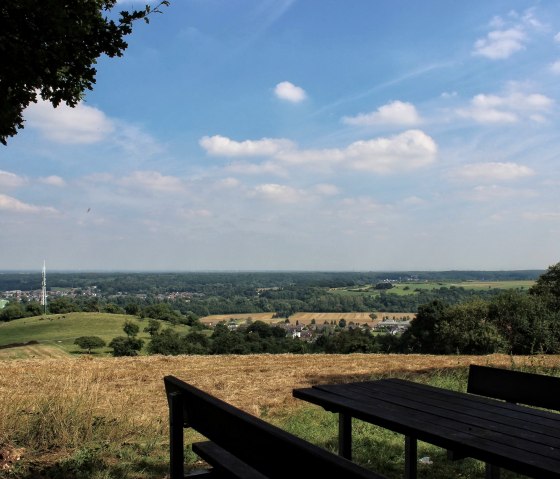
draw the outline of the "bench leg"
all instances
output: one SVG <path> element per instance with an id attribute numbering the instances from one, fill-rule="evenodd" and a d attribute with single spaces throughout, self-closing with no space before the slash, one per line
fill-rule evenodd
<path id="1" fill-rule="evenodd" d="M 500 468 L 491 464 L 487 463 L 485 465 L 485 478 L 488 479 L 500 479 Z"/>
<path id="2" fill-rule="evenodd" d="M 170 479 L 184 479 L 184 433 L 183 429 L 184 425 L 184 421 L 181 395 L 178 393 L 172 393 L 169 395 L 170 435 Z"/>
<path id="3" fill-rule="evenodd" d="M 417 441 L 415 437 L 405 436 L 405 479 L 416 479 L 417 475 Z"/>
<path id="4" fill-rule="evenodd" d="M 349 460 L 353 459 L 352 458 L 352 417 L 346 414 L 339 413 L 339 434 L 338 438 L 339 444 L 339 455 Z"/>

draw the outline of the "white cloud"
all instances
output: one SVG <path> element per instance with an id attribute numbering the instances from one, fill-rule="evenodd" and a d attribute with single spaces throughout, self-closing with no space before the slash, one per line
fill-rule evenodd
<path id="1" fill-rule="evenodd" d="M 250 193 L 249 196 L 259 198 L 277 203 L 289 203 L 291 204 L 299 202 L 305 197 L 305 193 L 290 186 L 270 183 L 256 186 Z"/>
<path id="2" fill-rule="evenodd" d="M 186 209 L 182 211 L 181 210 L 180 215 L 183 217 L 187 219 L 208 218 L 213 216 L 212 212 L 210 210 L 206 209 Z"/>
<path id="3" fill-rule="evenodd" d="M 288 176 L 287 170 L 280 165 L 272 161 L 266 161 L 258 164 L 243 162 L 236 162 L 230 165 L 225 168 L 228 172 L 246 175 L 258 175 L 271 174 L 282 177 Z"/>
<path id="4" fill-rule="evenodd" d="M 526 166 L 510 162 L 506 163 L 498 162 L 489 162 L 487 163 L 481 163 L 464 165 L 453 173 L 453 176 L 459 179 L 481 181 L 479 180 L 490 181 L 507 181 L 532 176 L 535 174 L 533 170 Z"/>
<path id="5" fill-rule="evenodd" d="M 231 189 L 239 187 L 241 183 L 238 179 L 232 177 L 228 177 L 220 180 L 214 183 L 214 187 L 217 189 Z"/>
<path id="6" fill-rule="evenodd" d="M 51 207 L 38 206 L 26 203 L 8 195 L 0 194 L 0 210 L 3 210 L 17 213 L 21 213 L 38 214 L 43 213 L 52 214 L 57 213 L 57 210 Z"/>
<path id="7" fill-rule="evenodd" d="M 440 96 L 442 97 L 440 98 L 447 99 L 454 98 L 458 96 L 458 94 L 456 91 L 453 91 L 449 92 L 443 92 Z"/>
<path id="8" fill-rule="evenodd" d="M 0 188 L 16 188 L 24 185 L 28 182 L 26 179 L 13 173 L 1 170 L 0 171 Z"/>
<path id="9" fill-rule="evenodd" d="M 275 95 L 279 98 L 293 103 L 297 103 L 301 102 L 306 99 L 306 94 L 305 90 L 300 87 L 295 85 L 288 81 L 285 81 L 277 84 L 274 91 Z"/>
<path id="10" fill-rule="evenodd" d="M 488 33 L 487 37 L 476 41 L 474 47 L 473 54 L 486 57 L 492 59 L 504 59 L 508 58 L 514 53 L 525 48 L 525 43 L 528 39 L 526 34 L 519 26 L 505 30 L 495 30 Z"/>
<path id="11" fill-rule="evenodd" d="M 338 187 L 334 185 L 330 184 L 316 184 L 312 189 L 315 193 L 321 196 L 336 196 L 340 191 Z"/>
<path id="12" fill-rule="evenodd" d="M 522 217 L 525 219 L 533 221 L 560 221 L 560 212 L 552 212 L 528 212 L 523 214 Z"/>
<path id="13" fill-rule="evenodd" d="M 373 125 L 380 124 L 403 125 L 415 125 L 421 122 L 420 117 L 414 105 L 408 102 L 394 101 L 380 107 L 374 112 L 364 114 L 364 112 L 353 117 L 343 117 L 342 121 L 347 124 L 352 125 Z"/>
<path id="14" fill-rule="evenodd" d="M 215 135 L 211 137 L 205 135 L 199 142 L 200 146 L 205 149 L 207 153 L 213 156 L 238 157 L 243 156 L 270 156 L 275 154 L 282 150 L 290 149 L 294 146 L 291 141 L 284 139 L 275 139 L 263 138 L 259 140 L 247 140 L 239 142 L 220 135 Z"/>
<path id="15" fill-rule="evenodd" d="M 558 60 L 556 61 L 550 65 L 550 70 L 555 74 L 560 74 L 560 60 Z"/>
<path id="16" fill-rule="evenodd" d="M 182 182 L 179 178 L 171 176 L 166 176 L 156 171 L 135 171 L 130 175 L 120 180 L 119 184 L 123 186 L 154 191 L 169 192 L 179 192 L 184 190 L 184 186 Z"/>
<path id="17" fill-rule="evenodd" d="M 39 178 L 39 182 L 46 184 L 51 186 L 62 187 L 66 185 L 66 183 L 64 179 L 60 177 L 55 175 L 51 175 L 51 176 Z"/>
<path id="18" fill-rule="evenodd" d="M 474 188 L 468 193 L 465 196 L 469 199 L 474 201 L 483 202 L 498 200 L 503 200 L 511 198 L 527 198 L 535 196 L 535 192 L 530 190 L 522 190 L 496 185 L 479 185 Z"/>
<path id="19" fill-rule="evenodd" d="M 396 172 L 413 170 L 434 163 L 437 152 L 437 145 L 433 139 L 420 130 L 409 130 L 403 133 L 389 137 L 381 137 L 375 139 L 355 142 L 343 149 L 305 150 L 281 153 L 277 158 L 283 161 L 294 164 L 306 165 L 313 165 L 322 167 L 335 166 L 357 170 L 383 174 Z"/>
<path id="20" fill-rule="evenodd" d="M 32 104 L 25 110 L 24 115 L 29 126 L 38 129 L 44 137 L 51 141 L 66 144 L 89 144 L 101 141 L 114 131 L 115 127 L 112 121 L 99 109 L 80 103 L 73 108 L 63 104 L 55 108 L 47 101 L 39 100 L 36 104 Z"/>
<path id="21" fill-rule="evenodd" d="M 238 163 L 228 166 L 226 170 L 238 173 L 253 174 L 271 173 L 286 176 L 285 168 L 289 166 L 311 167 L 326 170 L 336 167 L 383 174 L 388 173 L 413 170 L 434 163 L 437 152 L 437 145 L 431 137 L 419 130 L 408 130 L 394 136 L 354 142 L 345 148 L 314 150 L 297 149 L 295 143 L 282 139 L 264 139 L 255 141 L 249 140 L 237 142 L 221 136 L 205 137 L 199 143 L 211 154 L 229 156 L 250 156 L 267 155 L 272 158 L 260 164 Z"/>
<path id="22" fill-rule="evenodd" d="M 526 94 L 515 91 L 502 96 L 494 95 L 478 94 L 471 99 L 469 108 L 457 109 L 457 114 L 463 117 L 472 119 L 480 123 L 513 123 L 518 121 L 524 117 L 531 119 L 535 112 L 546 112 L 553 105 L 553 100 L 547 96 L 537 93 Z M 540 117 L 536 118 L 539 122 L 543 120 L 542 114 Z"/>
<path id="23" fill-rule="evenodd" d="M 558 43 L 560 43 L 560 32 L 558 32 L 554 37 L 554 41 Z"/>

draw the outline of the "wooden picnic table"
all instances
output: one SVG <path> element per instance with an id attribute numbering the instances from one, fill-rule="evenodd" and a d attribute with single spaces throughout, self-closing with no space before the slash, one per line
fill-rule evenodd
<path id="1" fill-rule="evenodd" d="M 452 451 L 455 457 L 471 457 L 535 478 L 560 478 L 560 414 L 512 404 L 497 400 L 453 391 L 399 379 L 384 379 L 380 380 L 331 385 L 327 384 L 317 385 L 310 388 L 294 389 L 292 396 L 318 405 L 329 411 L 339 414 L 339 454 L 351 460 L 351 421 L 355 418 L 380 426 L 405 435 L 405 478 L 415 478 L 417 470 L 417 440 L 421 440 Z"/>

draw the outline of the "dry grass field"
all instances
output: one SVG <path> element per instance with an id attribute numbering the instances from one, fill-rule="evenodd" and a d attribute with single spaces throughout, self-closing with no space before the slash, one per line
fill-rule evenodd
<path id="1" fill-rule="evenodd" d="M 372 321 L 369 312 L 347 312 L 343 313 L 337 312 L 301 312 L 293 315 L 288 318 L 291 324 L 295 324 L 297 320 L 301 324 L 310 324 L 313 319 L 319 324 L 323 324 L 325 321 L 329 322 L 333 321 L 337 322 L 344 318 L 347 322 L 376 324 L 381 321 L 383 317 L 387 317 L 392 320 L 412 319 L 415 313 L 385 312 L 376 312 L 377 316 L 376 320 Z M 232 319 L 241 321 L 251 319 L 254 321 L 258 320 L 268 322 L 284 322 L 286 318 L 273 318 L 273 313 L 244 313 L 240 314 L 230 314 L 212 315 L 201 318 L 201 322 L 205 324 L 216 324 L 221 321 Z"/>
<path id="2" fill-rule="evenodd" d="M 299 411 L 305 404 L 292 398 L 292 389 L 324 382 L 344 382 L 367 379 L 376 374 L 392 375 L 404 372 L 418 372 L 466 366 L 472 363 L 511 367 L 512 358 L 506 355 L 473 356 L 387 355 L 341 355 L 158 356 L 127 358 L 92 358 L 84 356 L 78 358 L 10 360 L 0 361 L 0 453 L 17 448 L 23 460 L 43 464 L 60 459 L 89 443 L 125 445 L 135 443 L 139 438 L 152 437 L 150 441 L 143 440 L 143 447 L 166 450 L 168 413 L 162 378 L 166 375 L 174 375 L 255 415 L 279 418 Z M 514 357 L 516 366 L 560 367 L 560 356 Z M 142 475 L 132 475 L 126 477 L 157 477 Z"/>

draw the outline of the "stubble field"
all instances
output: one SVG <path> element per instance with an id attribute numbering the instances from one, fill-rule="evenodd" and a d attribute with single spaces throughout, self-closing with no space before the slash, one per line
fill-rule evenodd
<path id="1" fill-rule="evenodd" d="M 274 421 L 295 414 L 309 406 L 292 397 L 292 389 L 327 382 L 334 383 L 369 379 L 373 377 L 411 374 L 464 367 L 472 363 L 510 367 L 513 361 L 518 366 L 560 367 L 560 356 L 510 357 L 506 355 L 474 356 L 388 355 L 354 354 L 350 355 L 292 355 L 160 356 L 125 358 L 77 358 L 10 360 L 0 361 L 0 451 L 18 450 L 22 458 L 21 464 L 35 464 L 40 470 L 50 463 L 58 464 L 76 456 L 76 451 L 104 449 L 106 455 L 122 455 L 122 448 L 133 447 L 136 453 L 144 447 L 150 454 L 160 451 L 152 471 L 144 463 L 142 472 L 134 472 L 122 477 L 164 477 L 159 473 L 166 468 L 167 428 L 168 414 L 162 379 L 166 375 L 174 375 L 252 414 Z M 114 446 L 120 453 L 110 452 Z M 36 477 L 31 474 L 16 477 Z"/>

